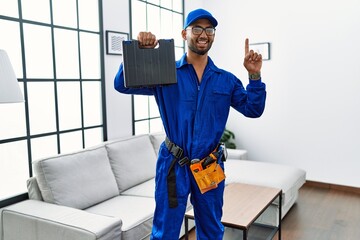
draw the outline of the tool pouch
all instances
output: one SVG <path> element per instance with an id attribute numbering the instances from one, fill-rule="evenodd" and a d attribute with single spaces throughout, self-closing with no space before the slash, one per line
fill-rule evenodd
<path id="1" fill-rule="evenodd" d="M 218 184 L 225 179 L 225 175 L 221 166 L 215 161 L 204 169 L 199 171 L 194 171 L 192 170 L 193 175 L 202 194 L 212 189 L 217 188 Z"/>

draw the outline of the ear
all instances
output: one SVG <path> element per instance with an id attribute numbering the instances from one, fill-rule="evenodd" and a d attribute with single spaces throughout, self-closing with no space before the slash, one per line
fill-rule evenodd
<path id="1" fill-rule="evenodd" d="M 186 30 L 183 29 L 181 33 L 183 39 L 186 40 L 186 34 L 187 34 Z"/>

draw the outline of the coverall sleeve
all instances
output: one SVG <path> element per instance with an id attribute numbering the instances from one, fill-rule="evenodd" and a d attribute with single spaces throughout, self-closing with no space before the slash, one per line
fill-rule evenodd
<path id="1" fill-rule="evenodd" d="M 231 106 L 244 115 L 244 116 L 252 118 L 256 118 L 261 116 L 263 112 L 265 107 L 266 93 L 266 87 L 264 83 L 260 80 L 248 80 L 250 81 L 245 90 L 240 80 L 236 78 L 236 82 L 234 92 L 232 96 L 232 101 Z"/>
<path id="2" fill-rule="evenodd" d="M 124 82 L 125 81 L 124 77 L 123 64 L 121 64 L 119 69 L 115 77 L 114 82 L 114 87 L 118 92 L 126 94 L 130 94 L 147 95 L 153 95 L 154 91 L 152 90 L 155 88 L 145 88 L 147 87 L 139 88 L 126 88 Z"/>

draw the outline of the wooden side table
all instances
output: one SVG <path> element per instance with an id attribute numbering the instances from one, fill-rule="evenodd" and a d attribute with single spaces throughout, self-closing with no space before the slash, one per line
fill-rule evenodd
<path id="1" fill-rule="evenodd" d="M 251 239 L 252 235 L 249 235 L 249 231 L 252 226 L 265 227 L 271 230 L 266 239 L 272 239 L 278 231 L 278 239 L 281 240 L 281 215 L 282 193 L 281 189 L 238 183 L 232 183 L 225 187 L 224 197 L 223 216 L 221 221 L 224 226 L 232 228 L 243 230 L 243 240 Z M 279 197 L 279 226 L 270 226 L 255 224 L 255 220 Z M 194 213 L 192 209 L 185 213 L 185 239 L 188 240 L 188 219 L 194 219 Z"/>

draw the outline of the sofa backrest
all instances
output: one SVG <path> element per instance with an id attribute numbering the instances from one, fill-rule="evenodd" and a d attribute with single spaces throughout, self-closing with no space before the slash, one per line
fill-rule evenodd
<path id="1" fill-rule="evenodd" d="M 154 148 L 150 140 L 149 135 L 140 135 L 138 136 L 134 136 L 124 139 L 108 142 L 105 144 L 108 154 L 111 166 L 115 176 L 118 187 L 120 193 L 130 188 L 146 181 L 156 176 L 155 175 L 157 155 L 155 153 Z"/>
<path id="2" fill-rule="evenodd" d="M 153 146 L 156 156 L 158 155 L 160 146 L 164 141 L 166 136 L 167 135 L 163 132 L 159 132 L 157 133 L 153 133 L 149 135 L 150 137 L 151 142 Z"/>
<path id="3" fill-rule="evenodd" d="M 155 134 L 136 136 L 105 142 L 100 146 L 82 150 L 71 154 L 64 154 L 39 160 L 33 162 L 35 176 L 27 180 L 28 193 L 30 199 L 43 201 L 83 209 L 98 203 L 119 194 L 119 193 L 148 180 L 155 176 L 155 170 L 158 151 L 161 144 L 165 138 L 165 133 L 155 133 Z"/>
<path id="4" fill-rule="evenodd" d="M 27 180 L 27 186 L 29 199 L 33 200 L 44 201 L 42 197 L 41 192 L 39 188 L 37 180 L 35 176 L 31 177 Z"/>
<path id="5" fill-rule="evenodd" d="M 59 155 L 58 156 L 39 160 L 33 162 L 34 170 L 36 178 L 43 200 L 46 202 L 82 209 L 89 207 L 113 197 L 119 195 L 119 192 L 115 178 L 111 168 L 107 152 L 104 145 L 88 149 L 86 149 L 75 153 Z"/>

